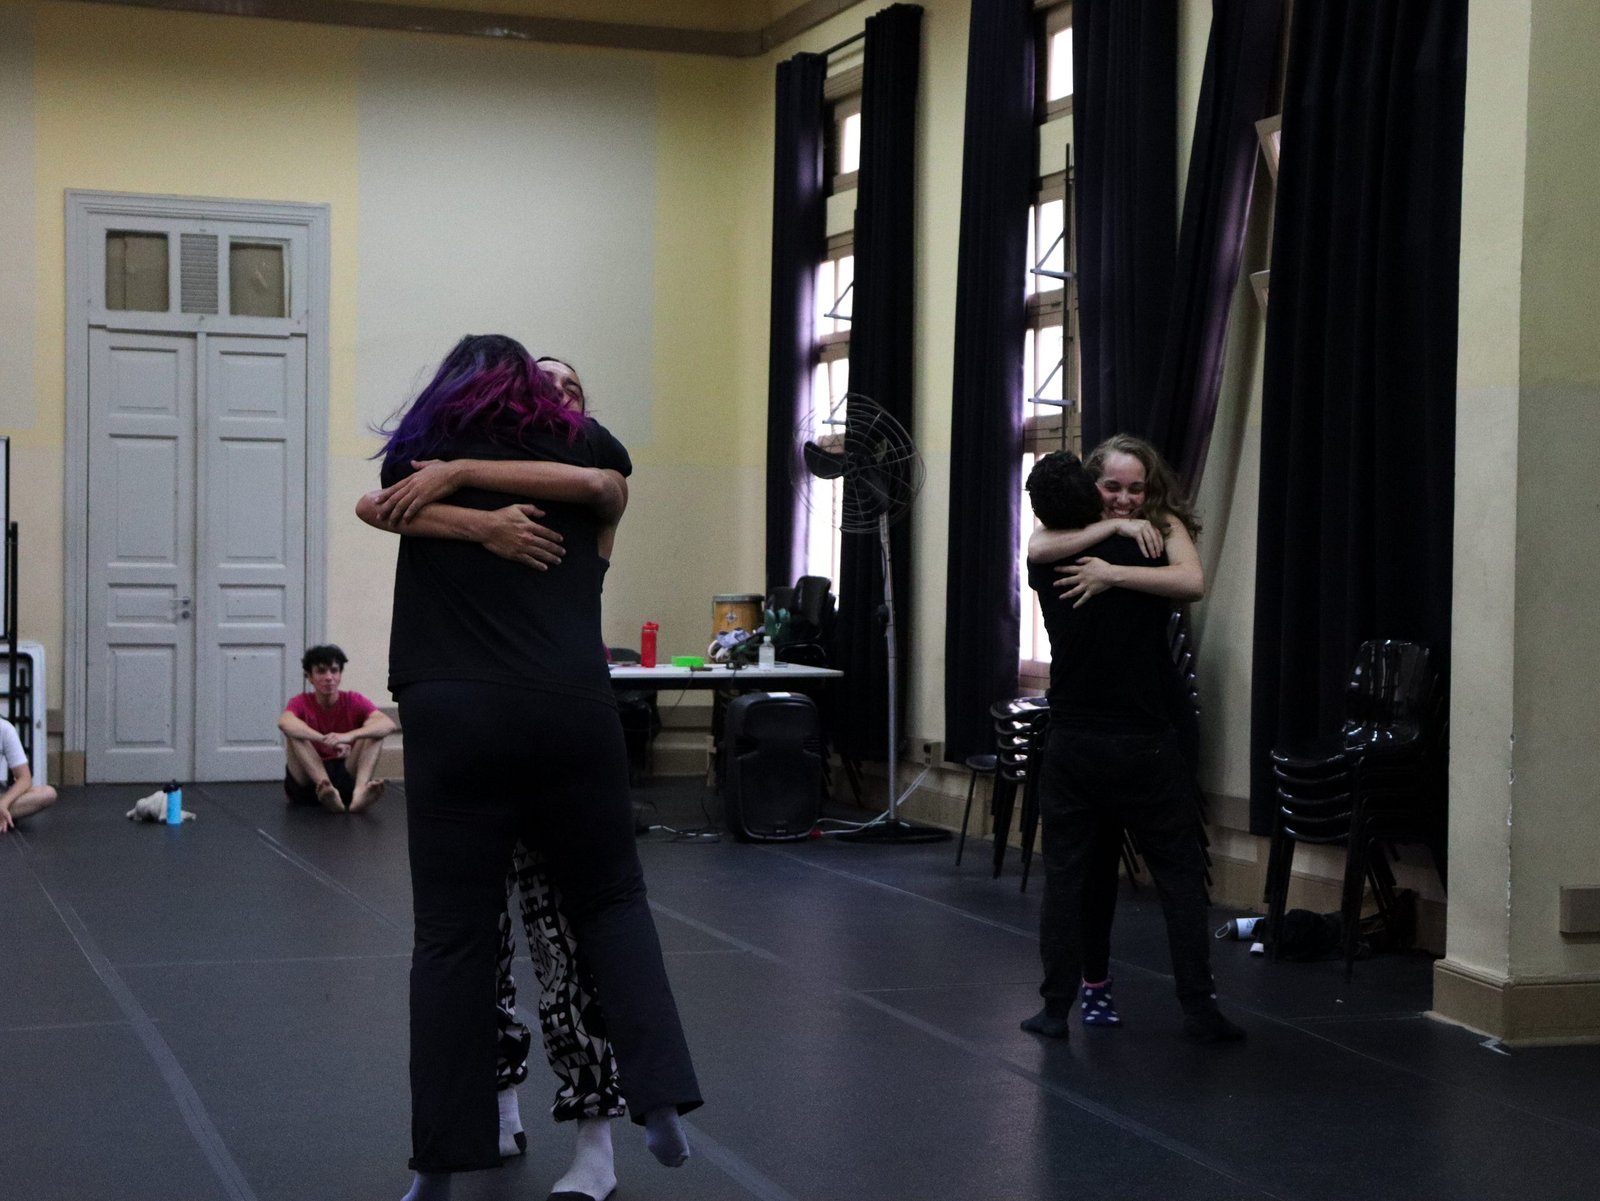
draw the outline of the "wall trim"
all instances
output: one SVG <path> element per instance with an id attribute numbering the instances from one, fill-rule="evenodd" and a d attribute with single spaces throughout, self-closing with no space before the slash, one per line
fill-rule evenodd
<path id="1" fill-rule="evenodd" d="M 543 17 L 515 13 L 337 0 L 87 0 L 91 3 L 117 6 L 406 32 L 481 37 L 501 40 L 745 58 L 762 55 L 857 4 L 861 0 L 810 0 L 760 29 L 731 31 Z"/>
<path id="2" fill-rule="evenodd" d="M 1434 1004 L 1428 1016 L 1492 1036 L 1508 1046 L 1600 1044 L 1600 975 L 1589 974 L 1559 977 L 1501 978 L 1446 959 L 1434 964 Z"/>

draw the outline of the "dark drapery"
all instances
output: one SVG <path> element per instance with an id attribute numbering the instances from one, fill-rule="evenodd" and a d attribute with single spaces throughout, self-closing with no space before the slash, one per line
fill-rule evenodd
<path id="1" fill-rule="evenodd" d="M 1278 742 L 1337 727 L 1354 650 L 1364 638 L 1389 637 L 1424 641 L 1444 667 L 1450 632 L 1458 271 L 1467 7 L 1458 0 L 1411 0 L 1353 4 L 1296 0 L 1287 77 L 1265 360 L 1252 704 L 1252 828 L 1265 833 L 1273 804 L 1269 751 Z"/>
<path id="2" fill-rule="evenodd" d="M 1078 222 L 1078 288 L 1083 437 L 1087 447 L 1118 431 L 1145 429 L 1156 385 L 1172 292 L 1176 230 L 1176 5 L 1170 0 L 1073 0 L 1073 111 L 1074 191 Z"/>
<path id="3" fill-rule="evenodd" d="M 865 21 L 861 148 L 854 236 L 855 269 L 850 344 L 850 390 L 873 400 L 913 433 L 913 385 L 915 116 L 920 64 L 921 7 L 896 3 Z M 842 539 L 836 656 L 850 684 L 836 691 L 837 738 L 842 754 L 879 761 L 888 754 L 888 700 L 886 647 L 878 614 L 883 594 L 880 540 L 875 532 L 848 534 Z M 890 528 L 899 665 L 898 692 L 903 708 L 907 662 L 913 642 L 911 594 L 911 514 Z"/>
<path id="4" fill-rule="evenodd" d="M 796 429 L 810 402 L 810 386 L 814 349 L 814 291 L 816 270 L 826 251 L 823 157 L 825 57 L 815 54 L 799 54 L 777 66 L 766 475 L 766 591 L 793 584 L 803 572 L 806 511 L 790 476 Z"/>
<path id="5" fill-rule="evenodd" d="M 1146 433 L 1181 476 L 1191 497 L 1197 493 L 1216 413 L 1229 316 L 1238 277 L 1259 145 L 1254 122 L 1265 116 L 1281 31 L 1283 0 L 1214 0 L 1212 24 L 1201 87 L 1184 200 L 1172 302 Z"/>
<path id="6" fill-rule="evenodd" d="M 971 7 L 954 340 L 945 656 L 945 757 L 957 761 L 992 748 L 988 709 L 995 700 L 1015 694 L 1019 627 L 1018 518 L 1026 244 L 1034 158 L 1034 18 L 1030 0 L 975 0 Z"/>

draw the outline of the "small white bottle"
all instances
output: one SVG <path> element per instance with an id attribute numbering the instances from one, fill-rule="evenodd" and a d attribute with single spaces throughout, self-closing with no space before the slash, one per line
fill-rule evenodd
<path id="1" fill-rule="evenodd" d="M 775 648 L 769 636 L 763 635 L 761 644 L 758 649 L 758 666 L 763 669 L 775 667 Z"/>

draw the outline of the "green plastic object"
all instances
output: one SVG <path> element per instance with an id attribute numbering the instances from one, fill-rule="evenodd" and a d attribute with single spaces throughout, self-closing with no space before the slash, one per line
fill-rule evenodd
<path id="1" fill-rule="evenodd" d="M 673 667 L 693 668 L 705 666 L 704 656 L 684 655 L 672 656 L 671 663 Z"/>

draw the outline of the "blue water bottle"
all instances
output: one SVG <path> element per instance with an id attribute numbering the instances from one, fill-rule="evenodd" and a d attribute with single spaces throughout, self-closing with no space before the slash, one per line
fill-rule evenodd
<path id="1" fill-rule="evenodd" d="M 175 781 L 171 781 L 165 786 L 166 802 L 166 822 L 170 825 L 182 825 L 182 793 L 181 786 Z"/>

